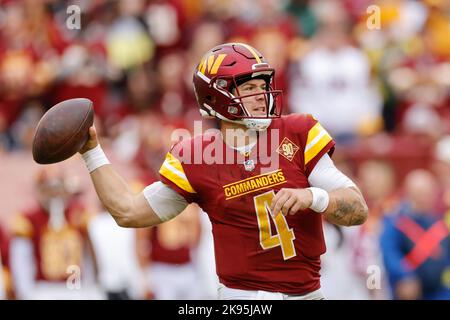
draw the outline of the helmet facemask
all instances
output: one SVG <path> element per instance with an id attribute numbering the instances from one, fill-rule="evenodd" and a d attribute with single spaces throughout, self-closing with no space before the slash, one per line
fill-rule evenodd
<path id="1" fill-rule="evenodd" d="M 221 118 L 218 114 L 214 115 L 223 120 L 244 125 L 249 129 L 260 131 L 267 129 L 273 118 L 277 118 L 281 116 L 281 101 L 276 103 L 278 98 L 281 98 L 281 90 L 277 90 L 273 89 L 274 69 L 264 69 L 266 70 L 232 76 L 221 76 L 211 79 L 211 86 L 223 94 L 228 97 L 222 109 Z M 239 86 L 253 79 L 261 79 L 265 81 L 265 90 L 243 95 L 239 90 Z M 247 99 L 256 96 L 261 96 L 264 98 L 265 114 L 255 115 L 245 106 L 250 102 L 246 102 Z M 234 88 L 236 90 L 233 95 Z"/>

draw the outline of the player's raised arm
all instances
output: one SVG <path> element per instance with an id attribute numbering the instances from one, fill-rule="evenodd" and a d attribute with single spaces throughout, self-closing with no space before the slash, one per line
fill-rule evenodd
<path id="1" fill-rule="evenodd" d="M 109 162 L 102 150 L 99 144 L 95 127 L 90 127 L 89 132 L 90 138 L 80 151 L 89 171 L 96 191 L 101 202 L 107 209 L 118 224 L 123 227 L 146 227 L 158 224 L 169 218 L 175 216 L 183 210 L 185 206 L 182 200 L 175 201 L 176 205 L 171 204 L 173 195 L 160 183 L 156 183 L 146 188 L 146 192 L 135 194 L 121 176 L 117 173 Z M 162 218 L 154 211 L 153 207 L 164 207 L 167 201 L 167 207 L 174 211 L 170 213 L 164 212 L 164 217 Z M 158 191 L 163 195 L 157 195 Z"/>

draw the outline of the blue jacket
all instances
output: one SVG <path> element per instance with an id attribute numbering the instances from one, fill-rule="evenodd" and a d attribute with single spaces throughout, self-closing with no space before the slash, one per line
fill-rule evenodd
<path id="1" fill-rule="evenodd" d="M 449 227 L 443 220 L 439 219 L 428 213 L 421 214 L 412 212 L 411 207 L 404 202 L 395 214 L 386 216 L 383 221 L 383 230 L 381 235 L 380 242 L 384 262 L 392 292 L 393 297 L 396 298 L 394 289 L 398 281 L 410 277 L 418 278 L 422 285 L 422 299 L 450 299 L 450 244 Z"/>

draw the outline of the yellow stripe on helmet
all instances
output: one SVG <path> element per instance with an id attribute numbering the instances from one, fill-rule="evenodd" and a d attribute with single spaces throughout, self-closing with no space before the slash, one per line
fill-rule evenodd
<path id="1" fill-rule="evenodd" d="M 250 46 L 246 44 L 242 43 L 242 45 L 246 48 L 252 53 L 255 58 L 257 62 L 258 63 L 262 63 L 262 62 L 259 56 L 254 49 Z"/>

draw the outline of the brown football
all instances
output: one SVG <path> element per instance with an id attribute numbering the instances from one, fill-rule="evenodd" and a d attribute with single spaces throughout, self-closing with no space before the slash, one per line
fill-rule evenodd
<path id="1" fill-rule="evenodd" d="M 89 128 L 93 125 L 94 113 L 92 100 L 82 98 L 76 98 L 63 101 L 55 105 L 46 112 L 40 120 L 38 124 L 34 135 L 32 152 L 34 160 L 40 164 L 49 164 L 59 162 L 69 158 L 80 150 L 87 140 Z"/>

